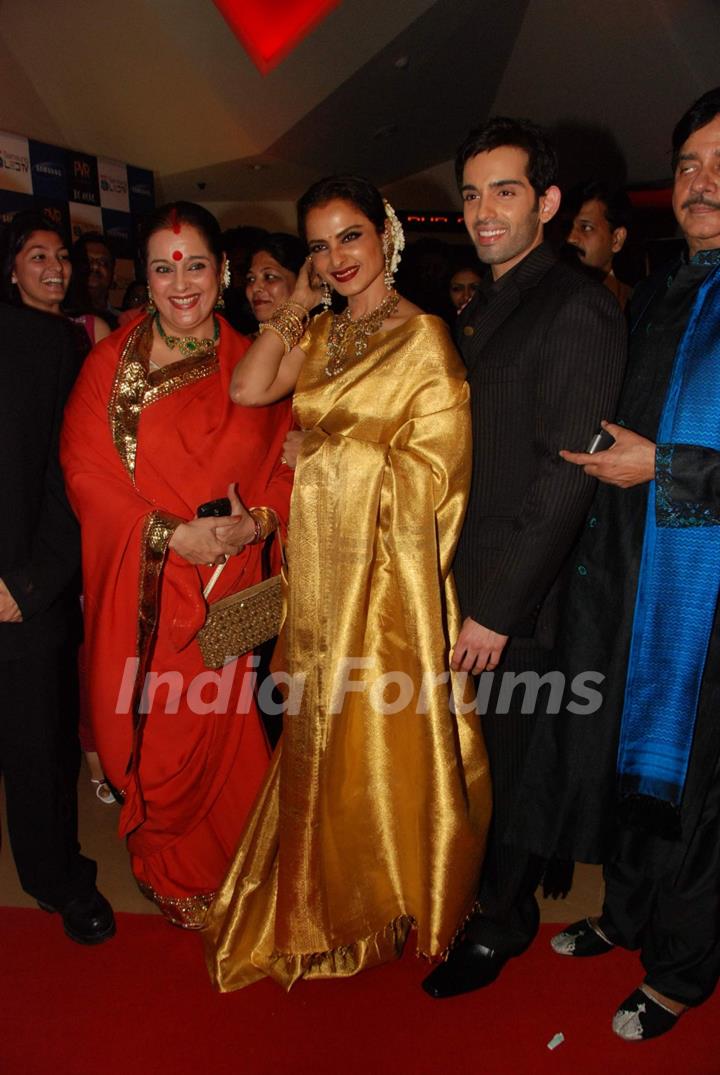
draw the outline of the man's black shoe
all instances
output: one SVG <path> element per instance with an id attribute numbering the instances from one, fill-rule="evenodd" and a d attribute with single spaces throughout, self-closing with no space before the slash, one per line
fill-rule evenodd
<path id="1" fill-rule="evenodd" d="M 451 950 L 446 961 L 438 965 L 422 982 L 422 987 L 429 996 L 438 999 L 460 995 L 483 987 L 495 981 L 510 956 L 501 956 L 492 949 L 480 944 L 464 940 Z"/>
<path id="2" fill-rule="evenodd" d="M 592 957 L 612 951 L 614 944 L 605 936 L 596 921 L 586 918 L 574 923 L 553 937 L 550 943 L 555 952 L 561 955 L 580 957 Z"/>
<path id="3" fill-rule="evenodd" d="M 38 901 L 39 907 L 49 913 L 59 913 L 62 917 L 65 934 L 72 940 L 79 944 L 92 945 L 100 944 L 114 936 L 116 929 L 112 907 L 102 894 L 95 890 L 90 896 L 73 899 L 61 909 Z"/>

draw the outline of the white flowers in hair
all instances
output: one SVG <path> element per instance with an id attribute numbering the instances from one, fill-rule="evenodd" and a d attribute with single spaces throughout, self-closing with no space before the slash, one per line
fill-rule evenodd
<path id="1" fill-rule="evenodd" d="M 231 284 L 231 271 L 229 261 L 226 256 L 222 275 L 221 288 L 224 292 Z"/>
<path id="2" fill-rule="evenodd" d="M 402 226 L 391 204 L 386 200 L 384 200 L 385 213 L 390 225 L 390 230 L 392 245 L 388 267 L 390 273 L 394 275 L 401 260 L 401 253 L 405 247 L 405 238 Z"/>

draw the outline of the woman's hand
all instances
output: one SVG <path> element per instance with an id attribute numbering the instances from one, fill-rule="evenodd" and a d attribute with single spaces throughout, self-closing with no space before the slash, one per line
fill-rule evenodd
<path id="1" fill-rule="evenodd" d="M 282 461 L 291 469 L 295 469 L 302 444 L 307 434 L 306 430 L 290 430 L 287 435 L 283 445 Z"/>
<path id="2" fill-rule="evenodd" d="M 313 270 L 311 258 L 308 257 L 300 269 L 294 289 L 289 301 L 297 303 L 305 308 L 308 312 L 320 303 L 322 294 L 322 280 Z"/>
<path id="3" fill-rule="evenodd" d="M 222 563 L 232 551 L 217 539 L 216 532 L 218 519 L 213 517 L 206 518 L 196 518 L 186 523 L 181 523 L 175 530 L 169 542 L 169 547 L 190 563 L 198 565 L 212 565 Z"/>
<path id="4" fill-rule="evenodd" d="M 232 513 L 230 517 L 215 520 L 216 524 L 216 535 L 218 540 L 225 548 L 228 555 L 235 555 L 249 542 L 253 541 L 256 532 L 255 521 L 246 508 L 237 494 L 235 485 L 231 484 L 228 488 L 228 497 L 231 503 Z"/>
<path id="5" fill-rule="evenodd" d="M 168 545 L 190 563 L 210 566 L 222 563 L 231 555 L 235 555 L 249 542 L 253 540 L 256 532 L 254 520 L 237 495 L 235 485 L 231 484 L 228 488 L 228 497 L 231 503 L 232 516 L 196 518 L 177 527 Z"/>

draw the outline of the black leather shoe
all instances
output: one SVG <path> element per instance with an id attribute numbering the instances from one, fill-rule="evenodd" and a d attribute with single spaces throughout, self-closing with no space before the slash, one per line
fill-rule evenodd
<path id="1" fill-rule="evenodd" d="M 427 994 L 436 999 L 446 998 L 459 995 L 479 989 L 494 982 L 510 957 L 497 954 L 494 950 L 483 945 L 465 940 L 452 949 L 446 961 L 438 965 L 422 982 L 422 987 Z"/>
<path id="2" fill-rule="evenodd" d="M 92 945 L 100 944 L 114 936 L 116 929 L 113 911 L 108 901 L 95 889 L 90 896 L 73 899 L 61 909 L 38 901 L 40 908 L 49 913 L 59 913 L 62 918 L 65 933 L 70 939 L 79 944 Z"/>

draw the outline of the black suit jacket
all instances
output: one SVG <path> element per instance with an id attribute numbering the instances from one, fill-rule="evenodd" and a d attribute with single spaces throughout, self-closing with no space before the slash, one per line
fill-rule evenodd
<path id="1" fill-rule="evenodd" d="M 30 310 L 0 305 L 0 491 L 0 574 L 23 614 L 22 624 L 0 623 L 0 660 L 16 659 L 41 646 L 51 646 L 79 636 L 78 584 L 80 559 L 79 528 L 66 498 L 58 456 L 58 443 L 63 410 L 76 373 L 76 359 L 70 334 L 60 319 Z"/>
<path id="2" fill-rule="evenodd" d="M 613 416 L 626 358 L 626 324 L 615 297 L 604 287 L 556 258 L 549 246 L 542 243 L 496 284 L 487 283 L 458 321 L 458 342 L 468 370 L 473 424 L 473 473 L 468 511 L 455 562 L 455 575 L 463 614 L 500 633 L 533 639 L 546 649 L 554 644 L 560 574 L 586 515 L 595 484 L 581 469 L 560 459 L 559 449 L 584 450 L 601 419 Z"/>

